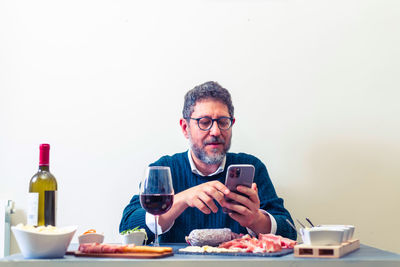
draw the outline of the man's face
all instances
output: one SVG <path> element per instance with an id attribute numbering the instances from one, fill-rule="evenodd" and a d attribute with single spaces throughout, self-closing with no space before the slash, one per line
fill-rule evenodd
<path id="1" fill-rule="evenodd" d="M 206 131 L 200 129 L 196 120 L 189 120 L 189 123 L 185 129 L 183 129 L 185 136 L 189 139 L 191 148 L 194 154 L 194 156 L 204 163 L 213 165 L 221 163 L 226 153 L 230 148 L 232 132 L 232 128 L 225 130 L 220 130 L 216 121 L 215 120 L 212 127 L 210 130 Z M 227 106 L 221 102 L 213 100 L 204 100 L 196 103 L 194 110 L 191 116 L 193 118 L 209 117 L 213 119 L 217 119 L 221 117 L 230 117 Z"/>

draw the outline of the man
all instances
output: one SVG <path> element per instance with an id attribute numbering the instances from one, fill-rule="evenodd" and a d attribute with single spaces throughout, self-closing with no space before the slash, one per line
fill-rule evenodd
<path id="1" fill-rule="evenodd" d="M 193 229 L 216 228 L 230 228 L 233 232 L 246 234 L 271 233 L 284 236 L 296 240 L 296 232 L 287 224 L 286 219 L 292 220 L 288 211 L 284 208 L 282 199 L 277 196 L 265 166 L 260 160 L 251 155 L 243 153 L 227 153 L 230 147 L 232 134 L 232 127 L 235 123 L 234 110 L 229 92 L 215 82 L 206 82 L 189 91 L 185 96 L 183 112 L 183 116 L 180 120 L 180 124 L 183 134 L 189 141 L 191 147 L 188 151 L 170 156 L 164 156 L 151 165 L 158 166 L 170 166 L 175 193 L 173 205 L 169 211 L 159 217 L 158 233 L 163 233 L 160 237 L 162 243 L 185 243 L 185 238 Z M 154 240 L 154 217 L 143 209 L 140 204 L 139 196 L 135 195 L 124 211 L 120 226 L 121 231 L 139 226 L 146 229 L 150 241 Z M 224 185 L 227 167 L 232 164 L 252 164 L 255 168 L 254 182 L 251 188 L 238 185 L 237 190 L 245 196 L 232 192 Z M 232 210 L 227 214 L 222 211 L 222 207 Z M 236 201 L 237 203 L 227 202 L 226 198 Z"/>

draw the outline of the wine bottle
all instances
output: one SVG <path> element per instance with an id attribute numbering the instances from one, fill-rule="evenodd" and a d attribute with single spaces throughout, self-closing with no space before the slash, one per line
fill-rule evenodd
<path id="1" fill-rule="evenodd" d="M 28 213 L 27 224 L 37 226 L 56 225 L 56 214 L 57 182 L 55 177 L 50 173 L 49 166 L 49 158 L 50 144 L 40 144 L 39 171 L 31 178 L 29 186 L 28 207 L 27 215 Z"/>

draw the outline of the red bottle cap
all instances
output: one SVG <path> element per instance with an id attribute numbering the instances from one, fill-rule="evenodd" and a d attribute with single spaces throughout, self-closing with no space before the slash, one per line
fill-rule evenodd
<path id="1" fill-rule="evenodd" d="M 48 144 L 41 144 L 39 148 L 40 149 L 40 153 L 39 166 L 49 166 L 49 155 L 50 145 Z"/>

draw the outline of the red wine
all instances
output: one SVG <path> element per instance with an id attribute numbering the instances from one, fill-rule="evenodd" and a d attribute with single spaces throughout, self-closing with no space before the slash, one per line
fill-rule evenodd
<path id="1" fill-rule="evenodd" d="M 168 211 L 171 207 L 173 203 L 173 195 L 171 194 L 168 195 L 164 194 L 141 194 L 140 197 L 141 204 L 144 209 L 151 214 L 155 215 L 159 215 L 163 214 Z"/>

